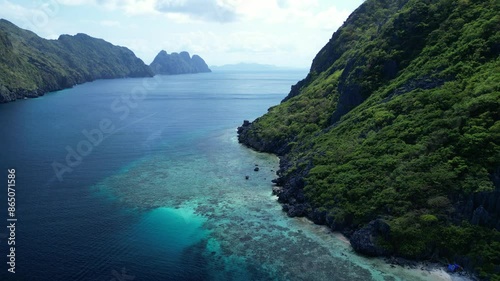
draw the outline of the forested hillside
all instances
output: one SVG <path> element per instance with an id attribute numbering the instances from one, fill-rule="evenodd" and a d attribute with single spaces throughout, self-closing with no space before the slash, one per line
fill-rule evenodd
<path id="1" fill-rule="evenodd" d="M 275 190 L 284 209 L 290 216 L 306 216 L 315 222 L 347 234 L 355 250 L 366 255 L 394 255 L 416 259 L 456 262 L 488 279 L 500 281 L 500 132 L 500 0 L 366 0 L 350 17 L 316 56 L 307 77 L 296 85 L 280 105 L 270 108 L 267 114 L 239 128 L 239 141 L 260 151 L 275 153 L 281 156 L 281 167 Z"/>
<path id="2" fill-rule="evenodd" d="M 7 102 L 26 97 L 36 97 L 51 91 L 67 88 L 77 84 L 100 79 L 131 77 L 144 77 L 153 75 L 151 69 L 138 58 L 128 48 L 115 46 L 101 39 L 96 39 L 84 34 L 78 34 L 74 36 L 61 35 L 58 40 L 47 40 L 39 37 L 31 31 L 21 29 L 8 21 L 0 19 L 0 102 Z"/>

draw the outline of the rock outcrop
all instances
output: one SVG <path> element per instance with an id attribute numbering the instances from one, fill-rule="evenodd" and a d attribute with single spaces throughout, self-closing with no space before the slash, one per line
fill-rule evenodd
<path id="1" fill-rule="evenodd" d="M 208 66 L 202 58 L 198 55 L 194 55 L 191 57 L 189 53 L 184 51 L 179 53 L 175 53 L 169 54 L 165 51 L 161 50 L 150 65 L 151 68 L 155 74 L 169 75 L 184 74 L 202 73 L 207 72 L 211 72 Z"/>
<path id="2" fill-rule="evenodd" d="M 379 241 L 381 238 L 385 240 L 389 239 L 390 231 L 390 226 L 382 220 L 378 219 L 371 222 L 362 228 L 354 232 L 350 239 L 351 245 L 355 251 L 369 256 L 382 256 L 387 255 L 392 253 L 391 251 L 379 245 Z"/>

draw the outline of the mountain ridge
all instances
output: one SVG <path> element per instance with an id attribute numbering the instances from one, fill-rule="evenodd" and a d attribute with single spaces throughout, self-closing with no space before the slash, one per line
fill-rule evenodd
<path id="1" fill-rule="evenodd" d="M 279 154 L 281 161 L 274 191 L 288 216 L 304 216 L 319 224 L 324 224 L 347 235 L 354 249 L 360 253 L 373 256 L 395 256 L 438 261 L 444 258 L 455 261 L 486 279 L 499 280 L 500 231 L 500 77 L 500 3 L 496 1 L 481 1 L 367 0 L 352 14 L 314 58 L 309 74 L 295 85 L 279 105 L 270 108 L 267 113 L 252 122 L 246 121 L 238 129 L 239 141 L 255 150 Z"/>
<path id="2" fill-rule="evenodd" d="M 105 79 L 129 77 L 150 77 L 154 75 L 151 69 L 130 50 L 124 47 L 116 46 L 102 39 L 94 38 L 82 33 L 74 35 L 62 35 L 56 40 L 43 39 L 31 31 L 22 29 L 4 19 L 0 19 L 0 103 L 13 101 L 19 99 L 37 97 L 49 92 L 72 87 L 73 85 L 93 81 L 97 79 Z"/>

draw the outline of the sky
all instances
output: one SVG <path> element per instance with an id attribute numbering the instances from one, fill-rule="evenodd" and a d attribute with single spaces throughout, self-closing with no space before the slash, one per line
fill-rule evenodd
<path id="1" fill-rule="evenodd" d="M 22 28 L 31 30 L 43 38 L 56 39 L 62 34 L 85 33 L 93 37 L 101 38 L 114 44 L 128 47 L 148 65 L 161 49 L 169 53 L 187 51 L 191 54 L 198 54 L 210 65 L 234 64 L 239 62 L 269 64 L 286 67 L 309 68 L 313 58 L 354 10 L 361 4 L 364 0 L 16 0 L 0 0 L 0 17 L 8 20 Z"/>

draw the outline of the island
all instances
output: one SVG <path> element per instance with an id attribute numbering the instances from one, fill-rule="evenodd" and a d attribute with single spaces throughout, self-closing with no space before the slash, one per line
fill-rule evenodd
<path id="1" fill-rule="evenodd" d="M 106 79 L 130 77 L 152 77 L 154 74 L 151 69 L 128 48 L 113 45 L 108 42 L 80 33 L 73 36 L 67 35 L 62 35 L 56 40 L 49 40 L 41 38 L 34 33 L 20 28 L 6 20 L 0 18 L 0 103 L 10 102 L 19 99 L 37 97 L 49 92 L 64 89 L 79 84 L 100 79 Z"/>
<path id="2" fill-rule="evenodd" d="M 196 55 L 190 56 L 189 52 L 183 51 L 177 54 L 176 52 L 169 54 L 165 51 L 161 50 L 150 65 L 151 68 L 155 74 L 168 75 L 187 74 L 202 73 L 211 72 L 208 66 L 205 62 L 200 56 Z"/>

